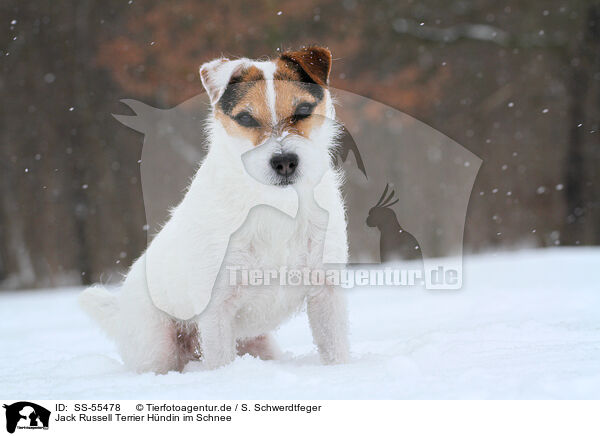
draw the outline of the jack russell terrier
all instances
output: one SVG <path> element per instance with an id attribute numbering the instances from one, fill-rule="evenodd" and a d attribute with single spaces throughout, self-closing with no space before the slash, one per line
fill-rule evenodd
<path id="1" fill-rule="evenodd" d="M 346 264 L 348 249 L 344 203 L 340 191 L 343 175 L 335 169 L 332 157 L 340 131 L 328 85 L 332 54 L 323 47 L 309 47 L 296 51 L 283 52 L 278 58 L 268 61 L 216 59 L 201 66 L 200 76 L 213 108 L 207 122 L 208 152 L 181 202 L 172 210 L 170 218 L 152 241 L 143 255 L 136 260 L 116 294 L 96 285 L 80 294 L 81 306 L 116 342 L 124 363 L 135 371 L 163 373 L 174 370 L 181 371 L 190 360 L 199 360 L 204 368 L 211 369 L 231 363 L 237 355 L 249 354 L 262 359 L 276 359 L 280 353 L 271 335 L 284 321 L 305 307 L 314 339 L 322 362 L 328 364 L 348 362 L 349 356 L 347 312 L 342 289 L 330 280 L 317 284 L 284 285 L 273 283 L 251 286 L 231 281 L 231 267 L 253 270 L 302 269 L 323 269 L 326 263 Z"/>

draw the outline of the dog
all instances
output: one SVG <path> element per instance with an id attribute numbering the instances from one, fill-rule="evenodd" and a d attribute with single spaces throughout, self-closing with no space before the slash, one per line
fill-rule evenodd
<path id="1" fill-rule="evenodd" d="M 261 270 L 286 268 L 315 270 L 324 267 L 324 250 L 342 265 L 347 262 L 348 250 L 344 204 L 340 189 L 343 179 L 340 170 L 334 167 L 333 156 L 340 130 L 328 84 L 332 58 L 329 49 L 312 45 L 296 51 L 287 51 L 270 60 L 218 58 L 200 66 L 200 78 L 210 100 L 211 112 L 207 120 L 208 152 L 180 204 L 173 209 L 168 220 L 149 245 L 145 253 L 133 263 L 118 292 L 113 293 L 100 286 L 88 288 L 80 294 L 80 304 L 116 343 L 125 365 L 136 371 L 162 373 L 182 370 L 189 361 L 196 360 L 207 370 L 230 364 L 238 355 L 248 354 L 266 360 L 279 358 L 282 354 L 273 339 L 273 332 L 286 320 L 305 307 L 314 341 L 323 364 L 346 363 L 349 359 L 348 319 L 345 297 L 337 283 L 286 285 L 276 282 L 255 286 L 231 282 L 231 266 Z"/>

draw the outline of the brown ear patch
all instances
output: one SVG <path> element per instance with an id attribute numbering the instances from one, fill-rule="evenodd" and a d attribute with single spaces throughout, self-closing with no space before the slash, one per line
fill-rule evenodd
<path id="1" fill-rule="evenodd" d="M 311 82 L 321 86 L 327 86 L 331 67 L 331 62 L 332 58 L 331 53 L 328 49 L 321 47 L 314 46 L 312 47 L 307 47 L 297 51 L 291 51 L 285 52 L 280 55 L 279 59 L 283 64 L 281 80 L 296 80 L 304 82 Z M 283 77 L 287 75 L 295 76 L 295 79 Z"/>

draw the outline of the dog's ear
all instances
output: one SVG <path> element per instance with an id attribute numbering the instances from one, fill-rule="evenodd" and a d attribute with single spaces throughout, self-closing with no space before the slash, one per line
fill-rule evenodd
<path id="1" fill-rule="evenodd" d="M 213 106 L 218 102 L 231 79 L 236 73 L 242 69 L 244 59 L 233 60 L 233 61 L 226 58 L 219 58 L 203 64 L 199 69 L 200 75 L 203 85 L 209 96 L 211 103 Z"/>
<path id="2" fill-rule="evenodd" d="M 302 78 L 302 81 L 310 81 L 325 87 L 328 83 L 331 66 L 332 57 L 331 53 L 327 48 L 315 46 L 310 46 L 297 51 L 288 51 L 281 54 L 280 59 L 287 62 L 291 62 L 297 65 L 308 77 Z"/>

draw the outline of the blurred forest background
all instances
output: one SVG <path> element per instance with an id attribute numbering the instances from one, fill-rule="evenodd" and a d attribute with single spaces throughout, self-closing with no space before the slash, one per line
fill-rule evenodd
<path id="1" fill-rule="evenodd" d="M 0 288 L 15 289 L 116 280 L 146 246 L 146 230 L 139 169 L 142 135 L 119 124 L 110 113 L 128 113 L 119 100 L 130 97 L 166 109 L 203 92 L 197 71 L 200 64 L 219 55 L 255 57 L 275 56 L 278 51 L 313 43 L 329 47 L 334 55 L 331 85 L 384 103 L 423 121 L 456 141 L 484 160 L 470 200 L 464 239 L 466 252 L 515 249 L 525 246 L 600 245 L 600 3 L 574 0 L 501 1 L 475 0 L 388 1 L 384 0 L 215 2 L 192 0 L 170 2 L 126 0 L 30 1 L 4 0 L 0 6 L 0 112 Z"/>

